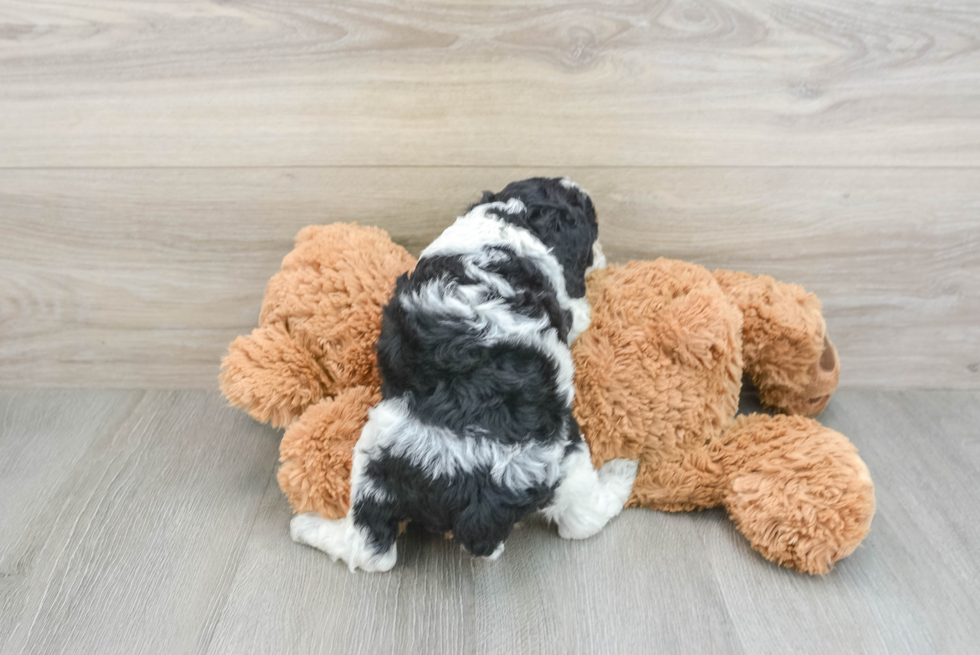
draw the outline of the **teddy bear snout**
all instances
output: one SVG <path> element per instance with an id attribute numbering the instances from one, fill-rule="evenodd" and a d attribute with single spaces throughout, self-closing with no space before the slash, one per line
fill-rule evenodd
<path id="1" fill-rule="evenodd" d="M 825 336 L 824 341 L 824 349 L 819 362 L 820 369 L 825 372 L 832 373 L 838 368 L 838 358 L 836 350 L 828 336 Z"/>
<path id="2" fill-rule="evenodd" d="M 809 407 L 805 413 L 808 416 L 814 416 L 823 411 L 830 399 L 830 394 L 825 394 L 825 395 L 814 397 L 808 400 Z"/>
<path id="3" fill-rule="evenodd" d="M 829 337 L 825 336 L 823 350 L 818 361 L 813 364 L 810 369 L 811 382 L 806 388 L 804 395 L 806 399 L 806 406 L 800 412 L 807 416 L 816 416 L 825 408 L 837 386 L 839 378 L 839 359 L 836 350 Z"/>

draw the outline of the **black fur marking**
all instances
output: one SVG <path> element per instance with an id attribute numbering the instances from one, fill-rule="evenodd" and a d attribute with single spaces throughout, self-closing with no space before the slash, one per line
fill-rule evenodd
<path id="1" fill-rule="evenodd" d="M 563 268 L 567 293 L 572 299 L 585 296 L 585 272 L 593 262 L 592 244 L 597 240 L 598 228 L 594 206 L 588 195 L 580 190 L 562 186 L 560 178 L 532 178 L 527 180 L 510 183 L 499 193 L 485 192 L 477 205 L 492 202 L 505 202 L 516 197 L 525 205 L 526 211 L 519 214 L 495 213 L 500 219 L 527 229 L 547 246 Z"/>
<path id="2" fill-rule="evenodd" d="M 483 428 L 501 442 L 510 444 L 531 440 L 551 441 L 562 438 L 567 409 L 555 381 L 557 371 L 551 358 L 534 348 L 509 344 L 488 344 L 477 328 L 462 322 L 426 312 L 409 312 L 400 302 L 392 301 L 384 310 L 382 332 L 377 346 L 383 398 L 405 397 L 413 414 L 424 423 L 449 429 L 461 435 L 468 427 Z M 517 302 L 529 313 L 535 310 L 530 298 L 522 295 Z M 403 276 L 396 286 L 396 298 L 412 281 Z M 536 315 L 546 314 L 546 307 L 537 307 Z M 549 302 L 557 309 L 553 291 Z M 567 326 L 562 326 L 559 333 L 567 334 Z"/>
<path id="3" fill-rule="evenodd" d="M 386 552 L 395 540 L 399 521 L 407 519 L 420 523 L 433 532 L 453 531 L 453 535 L 473 556 L 491 555 L 497 545 L 508 537 L 515 523 L 528 513 L 545 507 L 554 496 L 554 485 L 515 490 L 495 483 L 488 468 L 446 478 L 428 479 L 427 474 L 408 460 L 385 453 L 369 463 L 365 474 L 389 492 L 390 501 L 379 501 L 371 497 L 354 504 L 354 519 L 357 524 L 367 527 L 377 552 Z M 418 484 L 419 480 L 429 480 L 423 485 Z"/>
<path id="4" fill-rule="evenodd" d="M 422 424 L 448 429 L 460 439 L 489 439 L 503 444 L 566 443 L 566 456 L 581 439 L 564 391 L 559 387 L 557 367 L 550 354 L 532 345 L 490 342 L 480 326 L 446 310 L 440 299 L 447 294 L 459 299 L 458 289 L 469 286 L 488 300 L 502 300 L 510 313 L 532 318 L 548 318 L 541 330 L 553 330 L 563 344 L 571 326 L 571 313 L 560 306 L 554 286 L 538 266 L 506 247 L 474 245 L 474 254 L 422 257 L 412 274 L 399 277 L 393 298 L 384 309 L 377 351 L 384 399 L 403 398 L 411 415 Z M 525 513 L 544 507 L 552 500 L 556 484 L 511 490 L 492 479 L 488 464 L 448 477 L 433 478 L 421 465 L 383 450 L 366 464 L 365 475 L 380 494 L 367 494 L 353 500 L 353 522 L 367 528 L 376 552 L 387 552 L 397 536 L 397 522 L 408 518 L 438 532 L 450 531 L 475 556 L 489 556 Z M 545 244 L 563 267 L 567 293 L 572 297 L 584 297 L 584 272 L 592 263 L 592 245 L 598 235 L 594 209 L 586 193 L 566 188 L 557 180 L 537 178 L 511 184 L 498 194 L 485 193 L 484 202 L 522 200 L 527 210 L 516 214 L 496 212 L 500 219 L 527 230 Z M 482 270 L 505 280 L 514 292 L 503 297 L 470 269 L 467 257 L 477 253 Z M 420 301 L 407 302 L 427 285 L 435 285 L 434 299 L 423 293 Z"/>
<path id="5" fill-rule="evenodd" d="M 534 318 L 547 315 L 552 326 L 556 327 L 560 341 L 566 342 L 572 321 L 571 312 L 562 309 L 556 295 L 556 291 L 541 269 L 534 263 L 519 257 L 510 248 L 493 248 L 492 250 L 499 253 L 500 257 L 485 267 L 487 271 L 501 276 L 509 281 L 516 291 L 515 297 L 507 300 L 513 311 Z"/>
<path id="6" fill-rule="evenodd" d="M 451 256 L 433 256 L 420 259 L 411 276 L 414 289 L 423 283 L 441 278 L 453 279 L 459 284 L 475 284 L 477 281 L 467 276 L 462 255 L 453 255 Z M 407 277 L 408 273 L 402 276 Z"/>

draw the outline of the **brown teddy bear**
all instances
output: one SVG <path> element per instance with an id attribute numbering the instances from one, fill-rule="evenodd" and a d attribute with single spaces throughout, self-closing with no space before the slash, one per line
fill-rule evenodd
<path id="1" fill-rule="evenodd" d="M 705 269 L 686 262 L 662 259 L 595 270 L 586 281 L 592 310 L 592 325 L 572 346 L 576 370 L 576 415 L 597 466 L 616 458 L 639 459 L 639 470 L 627 506 L 680 512 L 723 505 L 755 549 L 771 561 L 806 573 L 822 574 L 857 547 L 869 529 L 875 506 L 873 486 L 868 470 L 847 438 L 809 418 L 823 410 L 838 382 L 839 363 L 828 336 L 818 300 L 798 286 L 779 283 L 768 277 Z M 370 409 L 381 397 L 374 347 L 380 330 L 381 312 L 399 275 L 413 268 L 415 260 L 380 229 L 336 224 L 308 227 L 298 234 L 295 247 L 268 285 L 257 330 L 234 341 L 222 365 L 221 389 L 230 402 L 260 421 L 287 428 L 281 444 L 280 485 L 296 513 L 314 511 L 329 519 L 347 514 L 352 450 Z M 760 400 L 783 414 L 736 416 L 744 371 L 759 389 Z"/>

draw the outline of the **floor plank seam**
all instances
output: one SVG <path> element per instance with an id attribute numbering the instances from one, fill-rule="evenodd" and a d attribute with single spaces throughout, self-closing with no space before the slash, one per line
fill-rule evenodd
<path id="1" fill-rule="evenodd" d="M 710 551 L 705 540 L 705 525 L 701 524 L 697 530 L 698 540 L 702 547 L 704 559 L 711 574 L 715 589 L 720 598 L 726 620 L 731 628 L 731 633 L 740 654 L 745 655 L 749 652 L 746 649 L 744 640 L 738 628 L 738 622 L 732 614 L 729 601 L 719 577 Z M 700 518 L 704 516 L 705 512 L 698 512 Z M 716 507 L 707 511 L 716 511 Z M 726 518 L 729 518 L 726 511 Z"/>
<path id="2" fill-rule="evenodd" d="M 271 468 L 267 483 L 263 489 L 255 508 L 247 531 L 244 531 L 245 537 L 240 548 L 235 557 L 236 561 L 234 569 L 229 578 L 226 590 L 224 591 L 217 616 L 211 625 L 205 627 L 206 637 L 198 652 L 202 655 L 208 655 L 211 651 L 214 638 L 223 620 L 231 598 L 231 594 L 239 575 L 254 528 L 262 509 L 263 500 L 276 477 L 279 461 L 275 459 Z"/>

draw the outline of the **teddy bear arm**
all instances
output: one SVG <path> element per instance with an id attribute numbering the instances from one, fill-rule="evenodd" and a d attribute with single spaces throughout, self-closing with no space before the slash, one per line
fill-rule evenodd
<path id="1" fill-rule="evenodd" d="M 835 348 L 828 336 L 820 302 L 815 295 L 796 285 L 779 282 L 768 276 L 755 276 L 742 272 L 715 270 L 714 277 L 743 313 L 743 354 L 745 371 L 759 391 L 760 398 L 765 404 L 787 413 L 814 416 L 823 410 L 836 388 L 839 377 L 839 359 Z"/>
<path id="2" fill-rule="evenodd" d="M 330 385 L 329 376 L 313 355 L 300 343 L 294 339 L 284 325 L 278 323 L 257 328 L 248 336 L 240 336 L 230 344 L 228 353 L 222 362 L 219 380 L 221 391 L 232 405 L 245 410 L 256 420 L 269 423 L 274 427 L 284 427 L 302 414 L 307 407 L 321 399 Z"/>
<path id="3" fill-rule="evenodd" d="M 739 529 L 766 559 L 795 570 L 812 574 L 826 574 L 835 562 L 853 553 L 868 532 L 875 509 L 874 487 L 868 470 L 852 443 L 844 436 L 823 426 L 813 419 L 797 416 L 753 414 L 739 417 L 716 444 L 715 458 L 726 470 L 725 506 Z"/>

